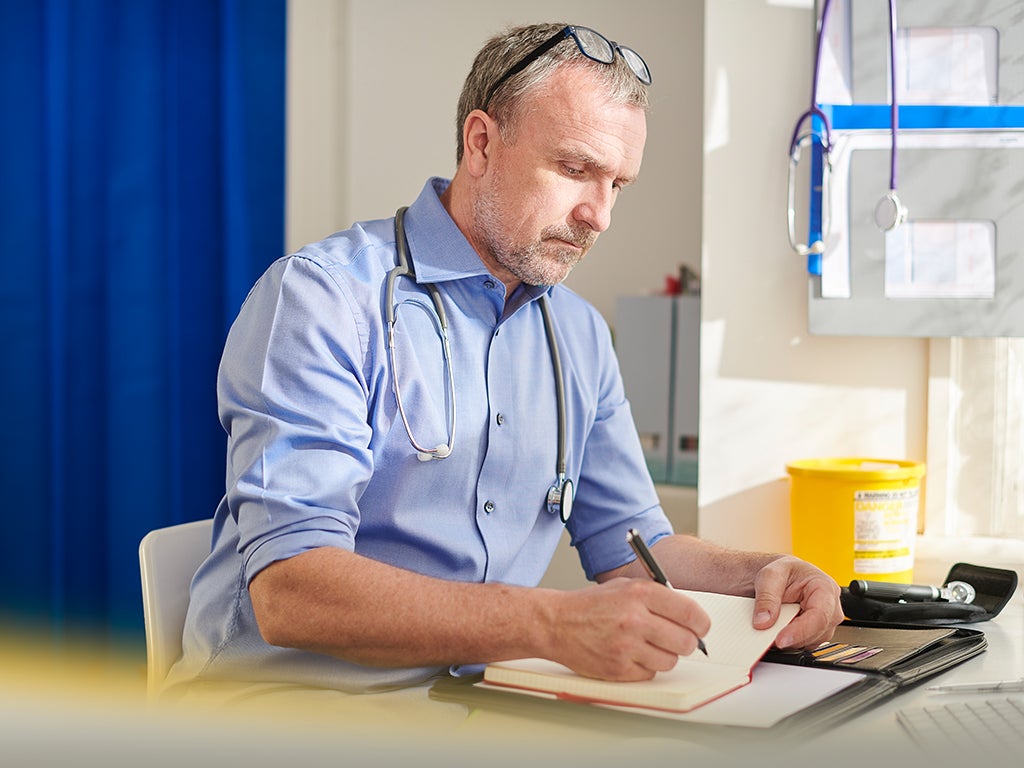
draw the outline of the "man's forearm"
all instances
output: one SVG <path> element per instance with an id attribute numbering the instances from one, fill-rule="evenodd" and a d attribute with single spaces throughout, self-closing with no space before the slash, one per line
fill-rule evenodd
<path id="1" fill-rule="evenodd" d="M 652 549 L 673 585 L 678 588 L 750 596 L 754 595 L 754 581 L 757 574 L 764 566 L 783 555 L 775 554 L 730 550 L 691 536 L 674 535 L 658 540 Z"/>
<path id="2" fill-rule="evenodd" d="M 255 577 L 249 589 L 261 634 L 268 643 L 331 654 L 359 663 L 377 666 L 425 666 L 477 662 L 547 654 L 555 638 L 554 625 L 560 593 L 551 590 L 533 589 L 497 584 L 471 584 L 431 578 L 369 559 L 341 549 L 321 548 L 271 565 Z"/>

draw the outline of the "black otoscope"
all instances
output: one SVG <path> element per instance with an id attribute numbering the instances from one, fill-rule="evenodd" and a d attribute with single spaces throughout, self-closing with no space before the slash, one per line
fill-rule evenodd
<path id="1" fill-rule="evenodd" d="M 889 601 L 906 602 L 933 602 L 972 603 L 976 595 L 974 587 L 963 581 L 952 581 L 943 587 L 927 585 L 894 583 L 865 580 L 852 580 L 849 585 L 849 591 L 856 596 Z"/>

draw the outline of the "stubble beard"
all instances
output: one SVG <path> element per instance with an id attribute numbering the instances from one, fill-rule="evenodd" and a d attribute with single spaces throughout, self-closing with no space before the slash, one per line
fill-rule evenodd
<path id="1" fill-rule="evenodd" d="M 476 228 L 482 243 L 493 259 L 525 284 L 539 286 L 549 286 L 561 283 L 592 246 L 598 234 L 586 226 L 553 225 L 542 229 L 539 240 L 523 244 L 513 242 L 511 237 L 503 235 L 505 229 L 497 194 L 491 189 L 478 196 L 473 204 Z M 562 241 L 571 243 L 578 248 L 566 247 Z"/>

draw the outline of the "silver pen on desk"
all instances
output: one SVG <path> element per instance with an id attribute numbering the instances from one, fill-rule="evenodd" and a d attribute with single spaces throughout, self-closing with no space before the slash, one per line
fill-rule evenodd
<path id="1" fill-rule="evenodd" d="M 668 587 L 673 587 L 638 531 L 632 528 L 627 531 L 626 539 L 653 580 Z M 708 652 L 702 638 L 698 638 L 698 649 L 707 656 Z"/>
<path id="2" fill-rule="evenodd" d="M 931 692 L 968 693 L 975 692 L 1017 692 L 1024 691 L 1024 678 L 1011 680 L 969 683 L 957 683 L 931 686 L 926 689 Z"/>

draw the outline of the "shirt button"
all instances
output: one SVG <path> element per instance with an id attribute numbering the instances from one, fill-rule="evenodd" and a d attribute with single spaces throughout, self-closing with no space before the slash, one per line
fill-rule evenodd
<path id="1" fill-rule="evenodd" d="M 484 281 L 484 287 L 489 290 L 493 290 L 496 286 L 496 284 L 492 279 L 488 279 Z"/>
<path id="2" fill-rule="evenodd" d="M 484 510 L 487 514 L 491 514 L 495 509 L 495 505 L 493 501 L 487 500 L 484 505 Z"/>
<path id="3" fill-rule="evenodd" d="M 499 426 L 504 424 L 505 420 L 505 416 L 504 414 L 499 412 L 496 416 L 496 421 Z"/>

